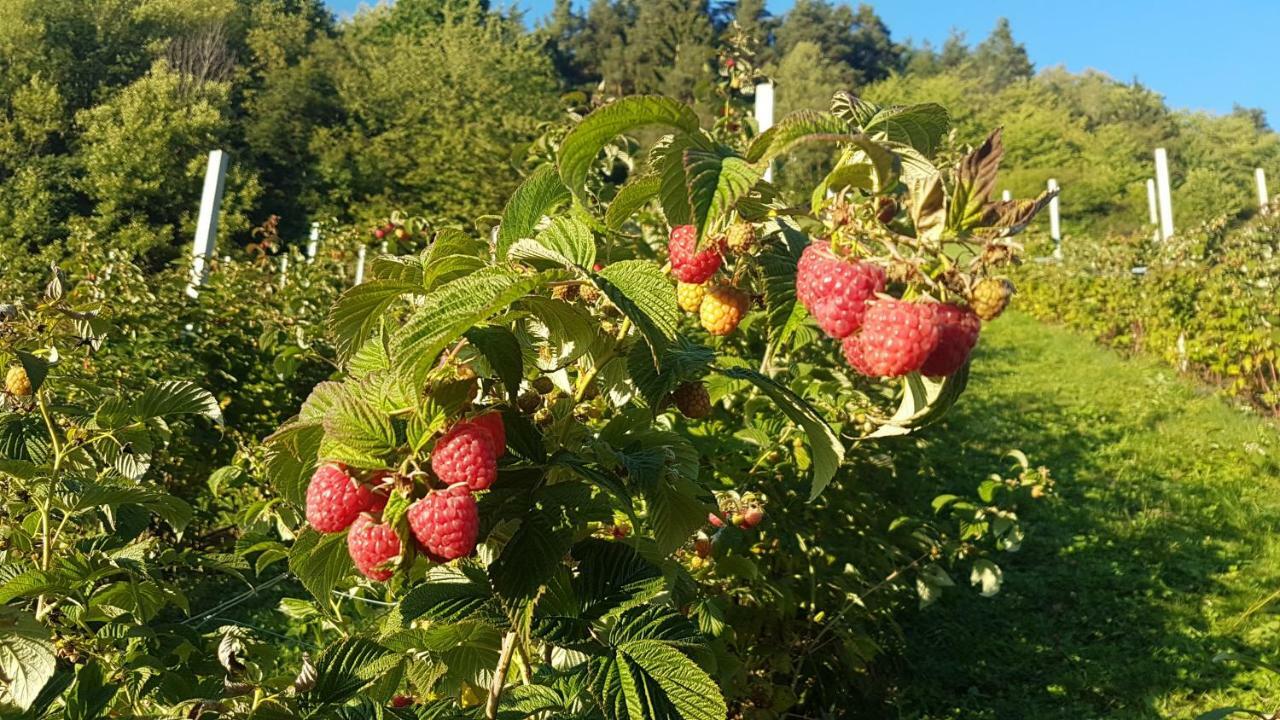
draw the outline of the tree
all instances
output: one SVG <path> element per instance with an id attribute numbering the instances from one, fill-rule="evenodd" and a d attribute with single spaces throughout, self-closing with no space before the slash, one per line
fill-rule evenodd
<path id="1" fill-rule="evenodd" d="M 844 4 L 834 5 L 826 0 L 798 0 L 785 17 L 776 34 L 777 52 L 785 57 L 799 42 L 811 42 L 821 49 L 823 57 L 846 64 L 855 74 L 853 80 L 859 86 L 888 76 L 890 72 L 900 68 L 903 49 L 890 40 L 888 28 L 869 5 L 859 5 L 856 11 Z"/>
<path id="2" fill-rule="evenodd" d="M 1010 24 L 1007 18 L 1000 18 L 992 32 L 985 40 L 976 47 L 970 59 L 976 72 L 986 79 L 987 83 L 995 89 L 1003 88 L 1017 81 L 1029 79 L 1034 75 L 1034 69 L 1023 44 L 1017 42 L 1013 37 Z"/>

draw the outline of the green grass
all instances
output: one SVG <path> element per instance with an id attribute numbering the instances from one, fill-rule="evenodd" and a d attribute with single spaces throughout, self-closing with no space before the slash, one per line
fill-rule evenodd
<path id="1" fill-rule="evenodd" d="M 998 558 L 1006 572 L 1002 593 L 988 600 L 959 587 L 934 606 L 906 620 L 905 683 L 897 692 L 900 717 L 986 719 L 1190 718 L 1210 708 L 1231 704 L 1273 709 L 1280 706 L 1280 677 L 1212 660 L 1217 652 L 1240 651 L 1280 656 L 1280 598 L 1249 615 L 1248 609 L 1280 590 L 1280 434 L 1277 427 L 1238 410 L 1152 361 L 1117 356 L 1070 332 L 1013 313 L 988 327 L 967 394 L 939 430 L 930 432 L 930 458 L 942 474 L 972 486 L 974 476 L 1006 465 L 999 456 L 1010 447 L 1024 450 L 1034 463 L 1050 466 L 1056 481 L 1056 497 L 1022 513 L 1029 532 L 1020 552 Z"/>

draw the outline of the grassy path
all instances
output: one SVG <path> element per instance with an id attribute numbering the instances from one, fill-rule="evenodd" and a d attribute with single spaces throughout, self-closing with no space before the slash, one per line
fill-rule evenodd
<path id="1" fill-rule="evenodd" d="M 908 622 L 906 683 L 898 693 L 901 718 L 987 719 L 1187 718 L 1224 703 L 1280 708 L 1280 678 L 1211 660 L 1217 652 L 1253 649 L 1274 658 L 1280 651 L 1280 598 L 1244 619 L 1247 609 L 1280 589 L 1280 429 L 1233 409 L 1153 362 L 1122 358 L 1064 330 L 1014 314 L 994 324 L 985 338 L 969 392 L 934 439 L 933 463 L 971 481 L 975 468 L 1003 467 L 999 455 L 1009 448 L 1022 448 L 1034 463 L 1049 465 L 1057 482 L 1057 497 L 1025 512 L 1029 533 L 1021 552 L 1001 558 L 1006 574 L 1002 593 L 988 600 L 972 592 L 955 592 Z"/>

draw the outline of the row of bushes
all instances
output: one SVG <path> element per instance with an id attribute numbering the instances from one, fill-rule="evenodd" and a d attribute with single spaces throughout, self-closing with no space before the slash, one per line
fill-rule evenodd
<path id="1" fill-rule="evenodd" d="M 1280 416 L 1280 205 L 1274 204 L 1270 211 L 1249 217 L 1223 217 L 1158 243 L 1145 233 L 1096 239 L 1068 238 L 1064 245 L 1064 259 L 1059 263 L 1032 263 L 1022 267 L 1019 306 L 1044 319 L 1062 322 L 1119 349 L 1154 354 L 1181 370 L 1194 373 L 1228 393 L 1270 413 Z"/>

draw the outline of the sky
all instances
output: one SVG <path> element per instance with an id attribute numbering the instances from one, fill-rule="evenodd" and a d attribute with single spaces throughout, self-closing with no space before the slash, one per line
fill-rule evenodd
<path id="1" fill-rule="evenodd" d="M 1119 80 L 1137 80 L 1159 93 L 1175 108 L 1229 113 L 1234 103 L 1264 109 L 1273 127 L 1280 127 L 1280 81 L 1275 80 L 1279 64 L 1280 0 L 1218 0 L 1211 2 L 1188 0 L 1076 0 L 1068 5 L 1040 0 L 883 0 L 870 3 L 885 21 L 895 40 L 927 41 L 940 48 L 954 27 L 964 33 L 970 45 L 983 40 L 1000 17 L 1009 17 L 1015 37 L 1024 44 L 1037 69 L 1062 65 L 1073 71 L 1100 70 Z M 553 0 L 515 0 L 515 5 L 525 11 L 531 23 L 550 11 Z M 371 0 L 328 0 L 330 7 L 343 17 Z M 768 0 L 769 11 L 779 15 L 789 8 L 792 0 Z"/>

